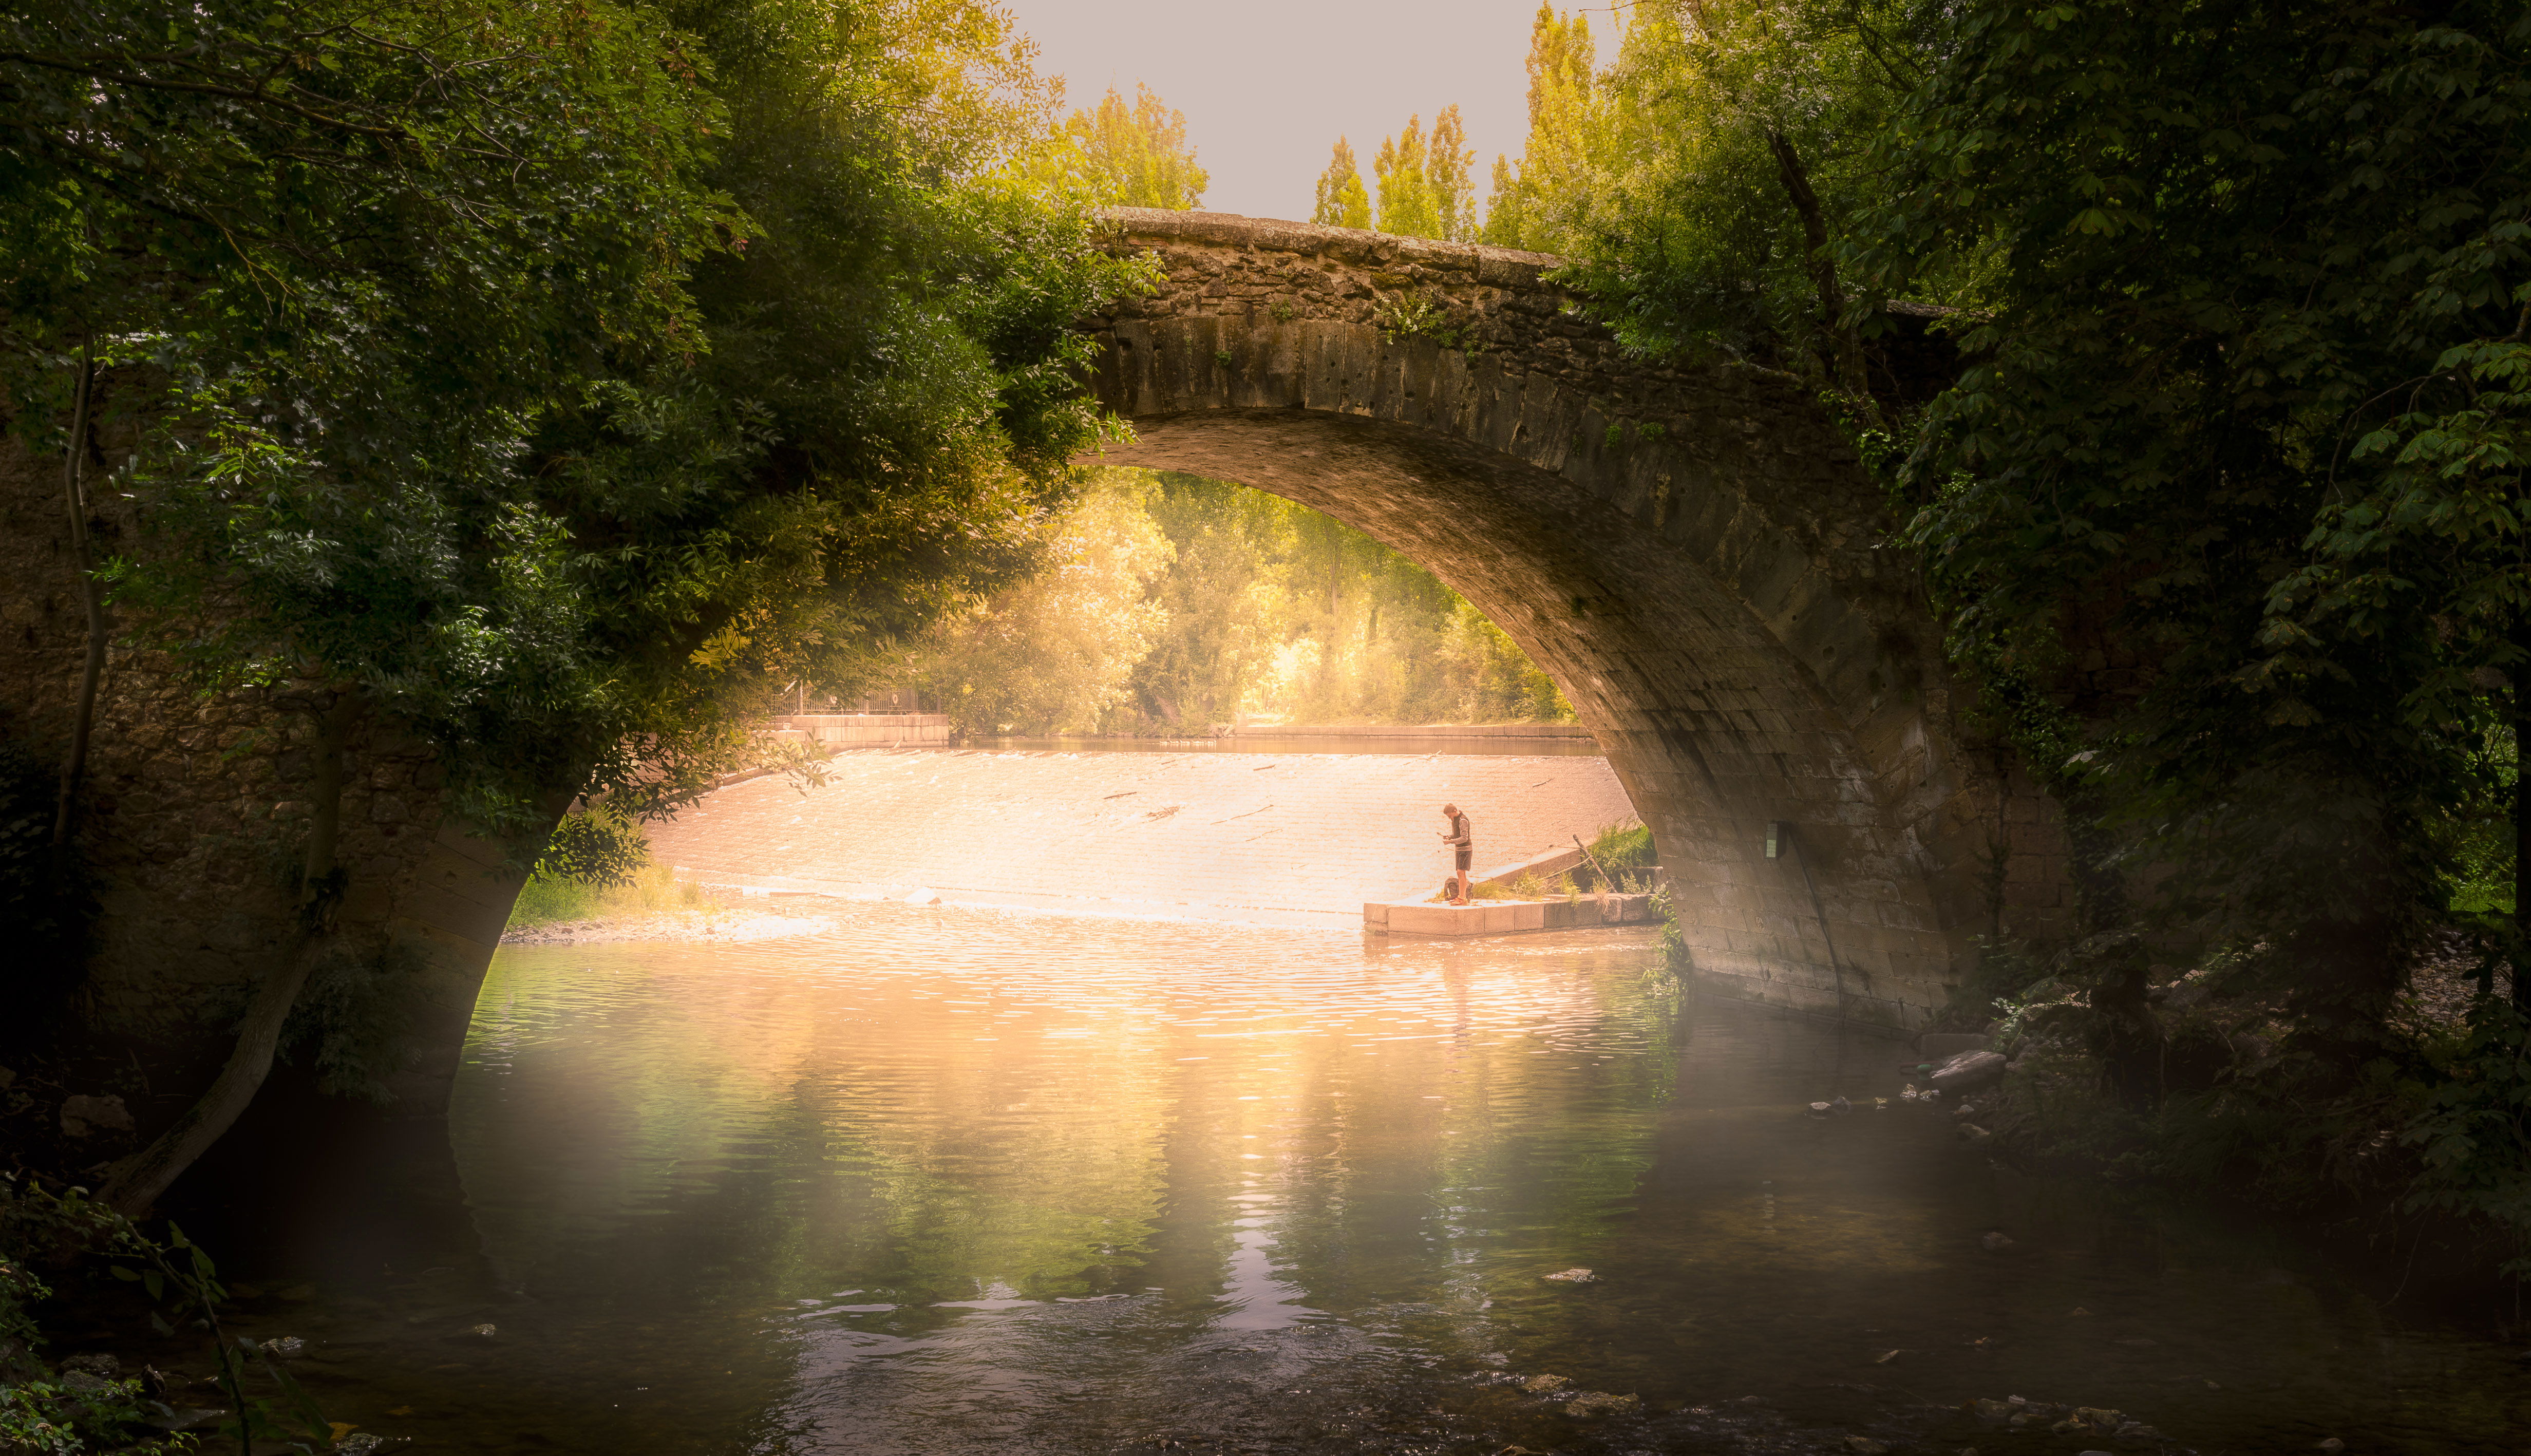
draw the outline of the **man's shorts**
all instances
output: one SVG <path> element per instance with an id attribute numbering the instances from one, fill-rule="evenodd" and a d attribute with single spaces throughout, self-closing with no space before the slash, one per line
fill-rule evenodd
<path id="1" fill-rule="evenodd" d="M 1467 870 L 1472 868 L 1473 850 L 1458 850 L 1455 855 L 1456 867 L 1459 870 Z"/>

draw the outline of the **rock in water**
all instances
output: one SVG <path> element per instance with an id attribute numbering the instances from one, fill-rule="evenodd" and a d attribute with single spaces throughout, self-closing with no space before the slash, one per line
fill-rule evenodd
<path id="1" fill-rule="evenodd" d="M 1983 1249 L 1991 1253 L 2002 1253 L 2015 1247 L 2016 1241 L 1999 1231 L 1992 1230 L 1983 1235 L 1980 1242 Z"/>
<path id="2" fill-rule="evenodd" d="M 1557 1272 L 1547 1274 L 1544 1276 L 1547 1280 L 1578 1283 L 1594 1281 L 1595 1276 L 1592 1270 L 1586 1267 L 1574 1267 Z"/>
<path id="3" fill-rule="evenodd" d="M 1937 1091 L 1963 1092 L 1975 1091 L 1998 1082 L 2003 1078 L 2006 1059 L 2000 1053 L 1979 1050 L 1962 1052 L 1947 1060 L 1932 1074 L 1931 1081 Z"/>

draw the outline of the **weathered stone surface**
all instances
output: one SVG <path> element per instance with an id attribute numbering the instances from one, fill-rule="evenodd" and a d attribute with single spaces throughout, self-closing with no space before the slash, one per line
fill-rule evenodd
<path id="1" fill-rule="evenodd" d="M 132 1132 L 135 1126 L 133 1118 L 120 1095 L 99 1096 L 84 1094 L 74 1094 L 66 1098 L 59 1111 L 60 1130 L 68 1137 L 83 1138 L 105 1132 Z"/>
<path id="2" fill-rule="evenodd" d="M 146 1135 L 188 1101 L 227 1054 L 236 1018 L 291 923 L 286 878 L 307 821 L 311 700 L 290 686 L 201 697 L 159 655 L 115 647 L 102 680 L 77 843 L 100 892 L 88 963 L 74 1005 L 91 1032 L 155 1049 L 149 1096 L 130 1108 Z M 444 822 L 440 767 L 431 752 L 373 717 L 356 724 L 348 746 L 339 856 L 352 880 L 336 921 L 343 953 L 406 966 L 414 1038 L 390 1086 L 404 1094 L 403 1110 L 434 1112 L 443 1105 L 480 979 L 520 883 L 500 850 Z M 15 434 L 0 444 L 0 739 L 49 763 L 68 738 L 86 641 L 57 459 L 31 460 Z M 91 528 L 100 554 L 144 554 L 154 546 L 123 494 L 99 488 Z M 130 423 L 105 429 L 91 479 L 130 449 Z"/>
<path id="3" fill-rule="evenodd" d="M 1983 1050 L 1962 1051 L 1932 1072 L 1930 1080 L 1937 1089 L 1955 1093 L 1972 1092 L 2000 1081 L 2005 1074 L 2006 1058 L 2000 1053 Z"/>
<path id="4" fill-rule="evenodd" d="M 1989 1037 L 1981 1034 L 1940 1033 L 1927 1033 L 1918 1039 L 1919 1054 L 1923 1061 L 1940 1064 L 1963 1052 L 1983 1050 L 1987 1049 Z"/>
<path id="5" fill-rule="evenodd" d="M 1954 695 L 1911 560 L 1884 547 L 1884 507 L 1851 451 L 1797 379 L 1749 365 L 1648 363 L 1576 314 L 1538 254 L 1224 215 L 1115 209 L 1113 249 L 1153 255 L 1166 276 L 1156 292 L 1082 321 L 1100 349 L 1093 388 L 1138 434 L 1099 459 L 1234 479 L 1328 512 L 1422 562 L 1484 610 L 1553 676 L 1602 745 L 1662 850 L 1696 969 L 1749 995 L 1914 1027 L 1942 1001 L 1975 932 L 2047 930 L 2061 903 L 2062 861 L 2046 802 L 1961 750 L 1952 722 Z M 1768 821 L 1791 821 L 1796 855 L 1764 859 Z M 1997 846 L 2010 846 L 2001 907 L 1988 899 Z"/>

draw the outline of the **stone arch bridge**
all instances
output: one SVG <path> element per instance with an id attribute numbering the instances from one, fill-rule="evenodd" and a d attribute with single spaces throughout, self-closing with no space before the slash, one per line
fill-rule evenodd
<path id="1" fill-rule="evenodd" d="M 1212 214 L 1116 210 L 1108 247 L 1157 255 L 1158 290 L 1078 323 L 1100 345 L 1091 386 L 1139 435 L 1102 458 L 1245 482 L 1327 512 L 1417 559 L 1485 611 L 1554 677 L 1602 744 L 1673 871 L 1688 949 L 1698 974 L 1754 998 L 1911 1026 L 1940 1003 L 2002 903 L 2005 929 L 2045 933 L 2062 893 L 2062 868 L 2044 802 L 2006 787 L 1954 734 L 1953 697 L 1909 561 L 1880 547 L 1883 504 L 1840 436 L 1796 379 L 1746 365 L 1656 364 L 1630 356 L 1578 314 L 1534 254 Z M 288 914 L 266 861 L 272 810 L 309 772 L 285 689 L 199 700 L 143 655 L 117 653 L 105 674 L 82 842 L 101 906 L 80 991 L 85 1018 L 110 1035 L 168 1049 L 145 1124 L 171 1116 L 225 1053 L 227 1018 L 268 961 L 273 926 Z M 353 742 L 341 856 L 362 868 L 339 917 L 346 938 L 406 949 L 421 980 L 391 1090 L 410 1112 L 443 1108 L 480 981 L 519 886 L 500 852 L 448 822 L 432 755 L 370 722 Z M 0 441 L 0 741 L 50 742 L 66 729 L 85 641 L 55 465 Z M 137 532 L 128 509 L 109 503 L 100 531 Z"/>
<path id="2" fill-rule="evenodd" d="M 1553 677 L 1605 751 L 1672 871 L 1682 930 L 1699 975 L 1760 999 L 1913 1026 L 1938 1006 L 2006 900 L 2016 929 L 2040 930 L 2055 911 L 2064 871 L 2036 795 L 2013 791 L 1955 738 L 1952 686 L 1910 559 L 1881 545 L 1886 509 L 1843 437 L 1797 378 L 1745 364 L 1680 364 L 1634 357 L 1575 311 L 1545 255 L 1220 214 L 1112 209 L 1110 250 L 1154 255 L 1165 277 L 1155 291 L 1081 322 L 1099 348 L 1094 390 L 1138 435 L 1097 459 L 1246 483 L 1325 512 L 1422 563 L 1491 618 Z"/>

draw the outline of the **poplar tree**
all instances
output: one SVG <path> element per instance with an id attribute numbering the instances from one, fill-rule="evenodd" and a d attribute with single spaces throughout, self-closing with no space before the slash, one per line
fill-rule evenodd
<path id="1" fill-rule="evenodd" d="M 1372 225 L 1371 203 L 1348 139 L 1340 137 L 1334 145 L 1330 163 L 1318 181 L 1312 222 L 1322 225 L 1368 230 Z"/>
<path id="2" fill-rule="evenodd" d="M 1395 138 L 1384 139 L 1374 163 L 1378 185 L 1378 230 L 1392 234 L 1454 241 L 1474 241 L 1478 234 L 1471 169 L 1474 153 L 1465 147 L 1463 125 L 1455 103 L 1438 113 L 1430 138 L 1425 135 L 1419 113 Z"/>
<path id="3" fill-rule="evenodd" d="M 1474 242 L 1479 234 L 1476 196 L 1471 174 L 1474 152 L 1466 146 L 1460 108 L 1455 104 L 1444 107 L 1435 119 L 1427 161 L 1427 179 L 1434 197 L 1437 226 L 1434 236 L 1451 241 Z"/>
<path id="4" fill-rule="evenodd" d="M 1094 109 L 1076 109 L 1064 123 L 1052 158 L 1035 168 L 1041 176 L 1057 175 L 1082 190 L 1095 204 L 1186 210 L 1198 207 L 1210 179 L 1188 142 L 1185 117 L 1144 84 L 1138 82 L 1136 97 L 1130 107 L 1112 85 Z"/>
<path id="5" fill-rule="evenodd" d="M 1528 134 L 1520 162 L 1497 155 L 1483 240 L 1493 245 L 1562 252 L 1574 249 L 1579 220 L 1595 190 L 1593 180 L 1608 148 L 1607 122 L 1613 105 L 1599 77 L 1595 42 L 1586 16 L 1577 13 L 1568 18 L 1543 3 L 1534 21 L 1527 70 Z"/>
<path id="6" fill-rule="evenodd" d="M 1428 172 L 1428 149 L 1419 113 L 1400 135 L 1383 140 L 1374 163 L 1378 186 L 1378 216 L 1379 231 L 1402 236 L 1438 237 L 1441 223 L 1436 199 Z"/>

